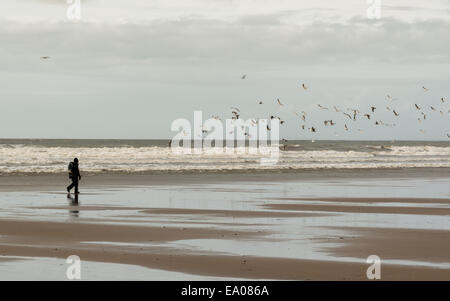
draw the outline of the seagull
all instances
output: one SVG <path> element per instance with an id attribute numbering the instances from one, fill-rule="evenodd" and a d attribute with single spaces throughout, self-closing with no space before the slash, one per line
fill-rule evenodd
<path id="1" fill-rule="evenodd" d="M 303 83 L 302 82 L 302 86 L 304 90 L 307 90 L 309 88 Z"/>
<path id="2" fill-rule="evenodd" d="M 416 103 L 415 106 L 417 109 L 418 110 L 420 110 L 420 108 Z"/>
<path id="3" fill-rule="evenodd" d="M 329 121 L 331 126 L 334 126 L 336 124 L 332 121 L 334 120 L 331 120 Z"/>
<path id="4" fill-rule="evenodd" d="M 364 116 L 368 118 L 370 121 L 370 115 L 368 114 L 364 114 Z"/>
<path id="5" fill-rule="evenodd" d="M 247 75 L 248 74 L 243 74 L 245 75 L 242 75 L 241 79 L 246 79 Z"/>
<path id="6" fill-rule="evenodd" d="M 322 122 L 325 124 L 323 125 L 327 126 L 329 121 L 328 120 L 326 120 Z"/>
<path id="7" fill-rule="evenodd" d="M 283 105 L 279 99 L 278 97 L 277 100 L 277 101 L 280 106 L 284 106 L 284 103 Z"/>
<path id="8" fill-rule="evenodd" d="M 388 94 L 386 97 L 387 99 L 393 101 L 397 99 L 398 98 L 393 98 Z"/>
<path id="9" fill-rule="evenodd" d="M 394 109 L 393 112 L 395 116 L 399 116 L 399 112 L 398 114 Z"/>
<path id="10" fill-rule="evenodd" d="M 421 87 L 426 91 L 430 90 L 424 86 Z"/>
<path id="11" fill-rule="evenodd" d="M 424 121 L 426 118 L 426 114 L 422 112 L 421 113 L 423 116 Z"/>
<path id="12" fill-rule="evenodd" d="M 328 108 L 321 106 L 323 105 L 318 104 L 318 105 L 321 109 L 325 109 L 328 110 Z"/>
<path id="13" fill-rule="evenodd" d="M 311 131 L 314 132 L 316 132 L 316 129 L 313 127 L 311 127 Z"/>
<path id="14" fill-rule="evenodd" d="M 264 103 L 261 101 L 259 101 L 260 106 L 262 104 Z"/>
<path id="15" fill-rule="evenodd" d="M 432 106 L 429 107 L 434 111 L 436 111 L 436 109 Z"/>
<path id="16" fill-rule="evenodd" d="M 345 130 L 348 131 L 348 128 L 346 124 L 345 125 Z"/>
<path id="17" fill-rule="evenodd" d="M 50 56 L 43 56 L 40 58 L 45 60 L 47 59 L 50 59 Z"/>
<path id="18" fill-rule="evenodd" d="M 342 113 L 345 115 L 349 117 L 349 119 L 351 119 L 352 121 L 352 119 L 351 115 L 347 113 Z"/>
<path id="19" fill-rule="evenodd" d="M 445 101 L 445 100 L 442 96 L 441 101 L 443 104 Z"/>
<path id="20" fill-rule="evenodd" d="M 375 112 L 376 108 L 377 107 L 371 106 L 372 113 L 373 112 Z"/>

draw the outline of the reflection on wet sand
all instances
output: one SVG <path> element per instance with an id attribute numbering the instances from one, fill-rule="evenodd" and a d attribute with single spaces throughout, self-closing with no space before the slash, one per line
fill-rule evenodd
<path id="1" fill-rule="evenodd" d="M 78 194 L 74 194 L 74 196 L 73 196 L 69 194 L 68 195 L 70 209 L 69 210 L 69 215 L 72 217 L 78 218 L 79 216 L 79 212 L 78 208 L 79 204 L 78 199 Z"/>
<path id="2" fill-rule="evenodd" d="M 275 182 L 270 179 L 244 182 L 204 183 L 161 185 L 112 186 L 108 189 L 86 188 L 81 205 L 77 196 L 68 198 L 68 203 L 61 200 L 61 193 L 49 192 L 0 192 L 0 243 L 3 255 L 62 258 L 71 254 L 77 254 L 86 260 L 137 265 L 149 268 L 206 276 L 260 279 L 313 279 L 322 280 L 365 279 L 367 265 L 364 259 L 373 254 L 379 255 L 383 263 L 383 280 L 450 279 L 450 246 L 441 243 L 450 233 L 449 215 L 449 180 L 445 178 L 429 180 L 413 178 L 400 180 L 380 179 Z M 428 245 L 427 252 L 419 251 L 418 246 Z M 13 267 L 15 262 L 9 262 L 9 267 Z"/>

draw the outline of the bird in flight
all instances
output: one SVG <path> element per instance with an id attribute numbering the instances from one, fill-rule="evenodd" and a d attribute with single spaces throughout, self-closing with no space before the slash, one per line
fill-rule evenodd
<path id="1" fill-rule="evenodd" d="M 346 113 L 342 113 L 345 115 L 349 117 L 349 119 L 353 120 L 351 119 L 353 119 L 350 114 Z"/>
<path id="2" fill-rule="evenodd" d="M 429 91 L 429 89 L 424 86 L 421 87 L 426 91 Z"/>
<path id="3" fill-rule="evenodd" d="M 43 56 L 40 58 L 45 60 L 47 59 L 50 59 L 50 56 Z"/>
<path id="4" fill-rule="evenodd" d="M 377 107 L 371 106 L 371 111 L 374 112 L 375 112 L 376 108 Z"/>
<path id="5" fill-rule="evenodd" d="M 279 99 L 278 97 L 277 100 L 277 101 L 280 106 L 284 106 L 284 103 L 283 105 Z"/>
<path id="6" fill-rule="evenodd" d="M 248 74 L 243 74 L 245 75 L 242 75 L 241 79 L 246 79 L 247 75 Z"/>
<path id="7" fill-rule="evenodd" d="M 323 106 L 319 104 L 318 103 L 318 107 L 325 110 L 328 110 L 328 108 Z"/>
<path id="8" fill-rule="evenodd" d="M 304 90 L 307 90 L 309 88 L 303 83 L 302 82 L 302 86 Z"/>
<path id="9" fill-rule="evenodd" d="M 399 112 L 398 114 L 394 109 L 393 112 L 395 116 L 399 116 Z"/>
<path id="10" fill-rule="evenodd" d="M 442 97 L 441 100 L 442 103 L 446 102 L 445 101 L 444 97 Z"/>
<path id="11" fill-rule="evenodd" d="M 415 105 L 416 109 L 419 110 L 420 110 L 420 108 L 416 103 Z"/>
<path id="12" fill-rule="evenodd" d="M 364 116 L 368 118 L 370 121 L 370 115 L 368 114 L 364 114 Z"/>
<path id="13" fill-rule="evenodd" d="M 259 101 L 259 104 L 263 104 L 263 102 L 261 101 Z"/>

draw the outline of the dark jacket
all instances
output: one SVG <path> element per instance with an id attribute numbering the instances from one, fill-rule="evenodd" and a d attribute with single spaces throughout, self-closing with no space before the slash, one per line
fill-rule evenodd
<path id="1" fill-rule="evenodd" d="M 69 178 L 76 180 L 78 180 L 81 176 L 78 165 L 79 164 L 75 162 L 71 162 L 72 166 L 71 173 L 70 171 Z"/>

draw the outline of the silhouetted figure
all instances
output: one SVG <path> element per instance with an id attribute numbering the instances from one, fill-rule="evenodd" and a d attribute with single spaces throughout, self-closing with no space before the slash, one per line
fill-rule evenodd
<path id="1" fill-rule="evenodd" d="M 67 191 L 70 196 L 70 190 L 73 188 L 75 188 L 75 192 L 76 196 L 79 192 L 78 189 L 78 184 L 80 179 L 81 181 L 81 176 L 78 165 L 78 160 L 76 157 L 73 162 L 70 162 L 68 167 L 69 173 L 69 177 L 72 181 L 72 183 L 67 187 Z"/>

